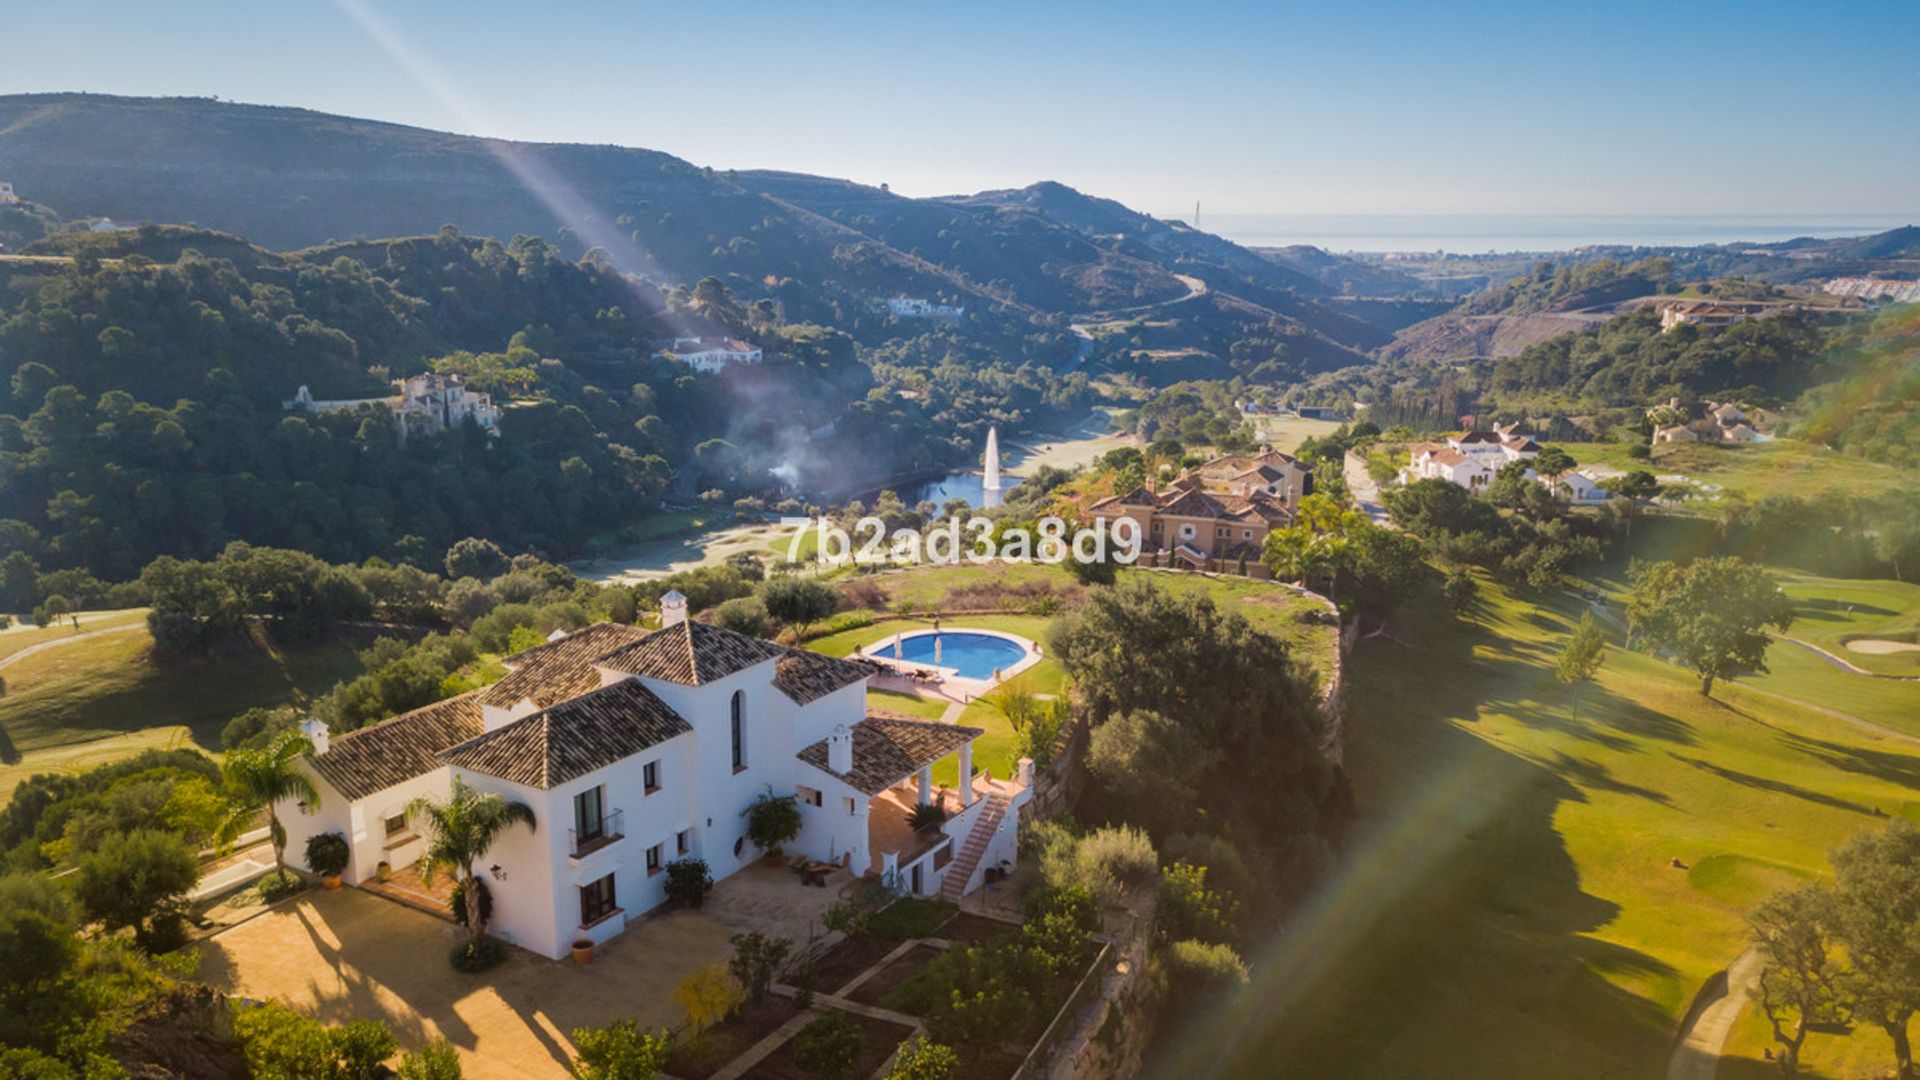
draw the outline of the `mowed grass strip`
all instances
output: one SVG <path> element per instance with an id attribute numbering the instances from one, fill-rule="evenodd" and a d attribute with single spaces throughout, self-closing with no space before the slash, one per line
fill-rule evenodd
<path id="1" fill-rule="evenodd" d="M 1572 719 L 1572 691 L 1554 681 L 1552 663 L 1578 609 L 1560 596 L 1543 605 L 1483 579 L 1482 601 L 1470 627 L 1432 616 L 1356 648 L 1348 757 L 1361 813 L 1353 842 L 1324 888 L 1289 931 L 1263 951 L 1255 990 L 1265 1020 L 1240 1062 L 1285 1061 L 1302 1075 L 1661 1076 L 1677 1025 L 1698 987 L 1746 947 L 1746 909 L 1774 888 L 1824 876 L 1830 847 L 1902 810 L 1920 787 L 1920 746 L 1865 734 L 1856 727 L 1735 685 L 1702 697 L 1690 673 L 1616 647 Z"/>
<path id="2" fill-rule="evenodd" d="M 76 640 L 23 658 L 5 668 L 6 694 L 0 698 L 0 797 L 35 771 L 63 771 L 94 765 L 151 747 L 191 744 L 209 752 L 217 751 L 219 732 L 229 718 L 251 707 L 303 703 L 360 670 L 356 650 L 365 644 L 337 638 L 312 646 L 279 649 L 257 640 L 230 647 L 206 659 L 155 660 L 151 636 L 143 629 Z"/>

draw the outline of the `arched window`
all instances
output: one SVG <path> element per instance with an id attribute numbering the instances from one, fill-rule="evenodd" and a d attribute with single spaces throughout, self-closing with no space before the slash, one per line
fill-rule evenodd
<path id="1" fill-rule="evenodd" d="M 738 772 L 746 768 L 744 719 L 745 701 L 744 690 L 736 690 L 731 699 L 731 730 L 732 764 L 734 771 Z"/>

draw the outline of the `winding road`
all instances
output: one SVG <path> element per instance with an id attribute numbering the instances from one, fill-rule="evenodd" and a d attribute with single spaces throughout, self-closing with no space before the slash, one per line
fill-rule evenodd
<path id="1" fill-rule="evenodd" d="M 1081 339 L 1078 350 L 1069 364 L 1059 372 L 1064 376 L 1076 372 L 1089 357 L 1095 341 L 1090 329 L 1092 324 L 1146 313 L 1190 301 L 1209 293 L 1209 287 L 1204 280 L 1190 275 L 1174 274 L 1189 290 L 1185 295 L 1168 300 L 1127 308 L 1091 313 L 1077 317 L 1070 325 L 1071 332 Z"/>

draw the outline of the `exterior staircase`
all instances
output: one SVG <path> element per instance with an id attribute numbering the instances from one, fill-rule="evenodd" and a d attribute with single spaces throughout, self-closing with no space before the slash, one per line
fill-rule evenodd
<path id="1" fill-rule="evenodd" d="M 984 795 L 986 804 L 982 809 L 960 851 L 946 869 L 939 898 L 952 902 L 958 902 L 966 892 L 966 887 L 998 828 L 1009 805 L 1009 797 L 997 790 Z"/>

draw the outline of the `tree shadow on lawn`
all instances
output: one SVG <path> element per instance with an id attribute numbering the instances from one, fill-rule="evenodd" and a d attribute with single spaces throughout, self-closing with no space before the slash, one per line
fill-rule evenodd
<path id="1" fill-rule="evenodd" d="M 1586 797 L 1558 768 L 1583 781 L 1612 779 L 1575 758 L 1537 763 L 1481 738 L 1465 727 L 1485 704 L 1484 680 L 1509 674 L 1470 653 L 1484 633 L 1462 627 L 1455 645 L 1416 650 L 1385 642 L 1367 642 L 1355 650 L 1348 765 L 1355 779 L 1360 817 L 1351 841 L 1282 931 L 1249 952 L 1253 983 L 1237 1000 L 1162 1035 L 1146 1074 L 1271 1075 L 1277 1061 L 1292 1075 L 1538 1077 L 1560 1063 L 1580 1062 L 1589 1075 L 1657 1075 L 1669 1052 L 1675 1020 L 1651 1000 L 1618 985 L 1679 980 L 1678 972 L 1655 956 L 1594 937 L 1620 914 L 1616 904 L 1585 892 L 1554 817 L 1561 802 Z M 1694 988 L 1681 985 L 1660 996 L 1684 998 Z"/>
<path id="2" fill-rule="evenodd" d="M 1875 815 L 1875 809 L 1857 803 L 1783 781 L 1738 771 L 1697 758 L 1670 752 L 1670 756 L 1683 763 L 1733 783 L 1756 789 L 1790 796 L 1821 805 L 1871 816 Z"/>
<path id="3" fill-rule="evenodd" d="M 1554 731 L 1619 752 L 1640 752 L 1643 748 L 1637 740 L 1655 740 L 1685 746 L 1697 744 L 1690 724 L 1611 691 L 1598 682 L 1590 682 L 1579 689 L 1579 718 L 1573 717 L 1573 688 L 1558 683 L 1549 670 L 1508 661 L 1490 663 L 1482 658 L 1480 666 L 1488 668 L 1488 683 L 1506 693 L 1488 693 L 1479 698 L 1482 707 L 1508 716 L 1532 728 Z"/>
<path id="4" fill-rule="evenodd" d="M 1750 722 L 1773 731 L 1781 743 L 1841 771 L 1870 776 L 1905 787 L 1920 789 L 1920 753 L 1883 751 L 1825 740 L 1793 731 L 1759 718 L 1735 705 L 1715 699 L 1716 704 Z"/>

